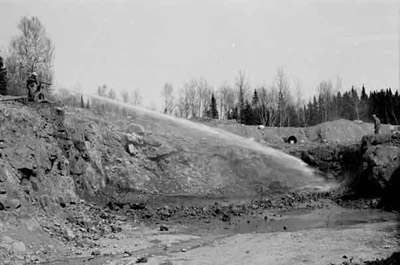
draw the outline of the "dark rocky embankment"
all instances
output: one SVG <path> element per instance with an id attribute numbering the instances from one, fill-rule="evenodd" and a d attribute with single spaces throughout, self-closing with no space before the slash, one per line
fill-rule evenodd
<path id="1" fill-rule="evenodd" d="M 301 158 L 311 166 L 317 168 L 330 178 L 340 181 L 346 190 L 344 197 L 357 199 L 361 198 L 374 199 L 374 203 L 387 209 L 399 209 L 400 203 L 400 199 L 398 191 L 400 188 L 400 133 L 389 133 L 391 134 L 365 135 L 360 142 L 349 145 L 320 145 L 308 149 L 301 152 Z"/>

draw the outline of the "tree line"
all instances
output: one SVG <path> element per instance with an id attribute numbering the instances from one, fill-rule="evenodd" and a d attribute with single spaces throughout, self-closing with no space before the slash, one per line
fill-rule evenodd
<path id="1" fill-rule="evenodd" d="M 393 92 L 390 88 L 370 91 L 368 95 L 364 84 L 360 90 L 354 87 L 342 92 L 341 81 L 339 77 L 334 86 L 332 81 L 321 81 L 316 88 L 316 94 L 307 102 L 302 98 L 300 89 L 294 97 L 286 75 L 282 69 L 278 69 L 274 83 L 269 86 L 261 86 L 257 88 L 250 89 L 250 85 L 246 76 L 243 72 L 238 72 L 232 85 L 225 83 L 216 90 L 212 88 L 204 78 L 194 79 L 184 84 L 175 97 L 173 85 L 166 83 L 162 89 L 162 93 L 164 100 L 164 113 L 185 118 L 200 117 L 205 117 L 235 120 L 239 123 L 250 125 L 263 125 L 273 127 L 300 127 L 311 126 L 321 123 L 338 119 L 359 120 L 367 122 L 372 122 L 372 114 L 376 114 L 383 123 L 398 125 L 400 120 L 400 96 L 398 91 Z M 216 115 L 210 115 L 211 108 Z"/>
<path id="2" fill-rule="evenodd" d="M 372 91 L 367 94 L 364 86 L 359 90 L 353 87 L 344 93 L 339 78 L 334 85 L 332 81 L 321 81 L 316 88 L 316 94 L 307 102 L 302 98 L 301 90 L 297 87 L 295 96 L 283 68 L 279 68 L 273 82 L 269 85 L 263 85 L 252 88 L 246 74 L 240 71 L 236 75 L 232 83 L 225 82 L 216 89 L 203 77 L 191 80 L 185 83 L 176 92 L 172 84 L 166 82 L 162 89 L 163 106 L 162 111 L 166 114 L 173 115 L 185 118 L 198 117 L 206 117 L 214 119 L 232 119 L 243 124 L 273 126 L 291 126 L 295 127 L 310 126 L 323 122 L 339 119 L 370 121 L 372 114 L 376 114 L 383 123 L 398 124 L 400 120 L 400 96 L 397 90 L 393 92 L 390 88 Z M 21 95 L 26 94 L 25 82 L 30 72 L 34 71 L 39 74 L 39 79 L 50 83 L 53 78 L 54 45 L 47 35 L 44 27 L 37 17 L 22 17 L 18 25 L 20 33 L 12 39 L 6 51 L 0 52 L 0 94 Z M 96 95 L 116 100 L 140 107 L 144 101 L 139 89 L 131 91 L 123 91 L 118 95 L 113 88 L 104 84 L 97 87 Z M 52 95 L 67 104 L 89 108 L 104 110 L 106 104 L 102 103 L 100 99 L 83 100 L 83 96 L 77 96 L 63 89 Z M 153 105 L 149 109 L 155 110 L 157 106 Z"/>

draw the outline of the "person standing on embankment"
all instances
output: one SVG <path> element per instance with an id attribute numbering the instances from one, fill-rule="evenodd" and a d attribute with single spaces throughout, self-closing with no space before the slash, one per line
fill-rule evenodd
<path id="1" fill-rule="evenodd" d="M 375 134 L 379 134 L 380 127 L 381 125 L 380 120 L 375 114 L 371 115 L 373 116 L 374 122 L 374 132 Z"/>

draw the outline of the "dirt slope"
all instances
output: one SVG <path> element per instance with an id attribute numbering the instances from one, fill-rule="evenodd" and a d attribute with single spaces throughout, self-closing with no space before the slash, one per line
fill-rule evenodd
<path id="1" fill-rule="evenodd" d="M 273 146 L 283 144 L 289 136 L 294 135 L 300 143 L 322 143 L 338 143 L 347 144 L 361 141 L 361 140 L 364 135 L 373 134 L 373 124 L 360 121 L 352 121 L 342 119 L 323 123 L 314 126 L 302 128 L 288 127 L 266 127 L 262 129 L 258 129 L 258 126 L 241 125 L 231 121 L 221 121 L 199 120 L 197 121 L 232 132 L 245 137 L 251 137 L 259 141 L 265 142 Z M 381 133 L 390 133 L 391 126 L 383 124 L 381 128 Z"/>

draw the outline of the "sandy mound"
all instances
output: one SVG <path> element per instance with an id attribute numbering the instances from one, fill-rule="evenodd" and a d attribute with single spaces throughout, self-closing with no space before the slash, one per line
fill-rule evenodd
<path id="1" fill-rule="evenodd" d="M 299 143 L 319 142 L 336 143 L 341 143 L 346 144 L 360 141 L 364 135 L 373 134 L 373 124 L 360 121 L 353 121 L 342 119 L 323 123 L 310 127 L 279 127 L 266 127 L 263 129 L 258 129 L 258 126 L 243 125 L 233 122 L 216 122 L 214 121 L 206 122 L 207 125 L 217 127 L 242 136 L 255 139 L 260 142 L 265 142 L 269 144 L 280 144 L 286 142 L 289 136 L 295 136 Z M 382 125 L 381 129 L 381 133 L 390 133 L 390 129 L 391 125 Z"/>

